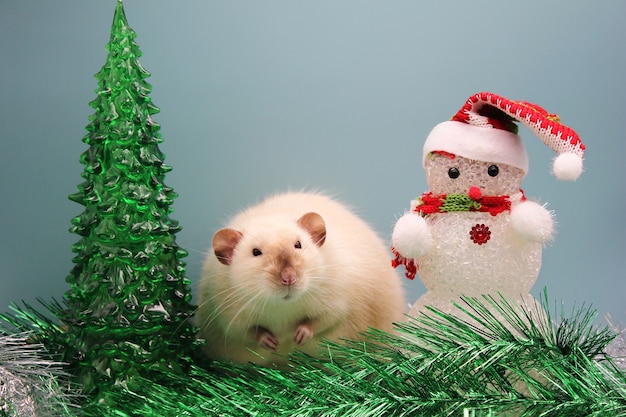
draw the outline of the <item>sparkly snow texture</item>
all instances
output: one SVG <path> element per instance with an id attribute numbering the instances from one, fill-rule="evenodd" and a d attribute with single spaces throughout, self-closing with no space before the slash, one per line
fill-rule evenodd
<path id="1" fill-rule="evenodd" d="M 68 393 L 58 384 L 60 377 L 65 377 L 61 364 L 48 359 L 43 346 L 29 342 L 30 333 L 20 333 L 13 335 L 0 335 L 0 416 L 38 417 L 43 416 L 60 416 L 62 410 L 66 404 L 70 404 Z"/>
<path id="2" fill-rule="evenodd" d="M 552 220 L 550 213 L 538 204 L 533 203 L 528 212 L 520 221 L 517 227 L 511 226 L 511 213 L 506 212 L 493 216 L 489 213 L 473 212 L 454 212 L 433 214 L 425 217 L 433 242 L 423 256 L 417 257 L 418 273 L 428 291 L 413 306 L 409 314 L 415 316 L 424 311 L 424 305 L 431 305 L 449 313 L 458 314 L 459 310 L 451 303 L 460 301 L 460 295 L 479 297 L 484 294 L 491 294 L 497 297 L 498 293 L 518 304 L 527 304 L 534 299 L 529 293 L 540 271 L 543 242 L 551 236 Z M 478 161 L 457 156 L 453 159 L 445 155 L 429 155 L 424 163 L 429 189 L 435 194 L 467 194 L 472 186 L 480 188 L 483 195 L 510 195 L 512 203 L 512 211 L 531 202 L 521 202 L 520 185 L 525 172 L 519 168 L 501 164 Z M 473 227 L 484 224 L 490 232 L 489 240 L 479 245 L 472 240 L 470 234 Z M 520 233 L 520 227 L 528 232 L 538 221 L 542 226 L 542 236 L 530 239 L 527 233 Z M 449 168 L 457 168 L 461 175 L 452 179 L 448 174 Z M 500 172 L 495 176 L 489 175 L 489 168 L 495 164 Z"/>
<path id="3" fill-rule="evenodd" d="M 626 372 L 626 329 L 622 329 L 619 333 L 616 338 L 612 340 L 607 347 L 606 350 L 607 355 L 613 358 L 614 361 L 619 368 Z"/>

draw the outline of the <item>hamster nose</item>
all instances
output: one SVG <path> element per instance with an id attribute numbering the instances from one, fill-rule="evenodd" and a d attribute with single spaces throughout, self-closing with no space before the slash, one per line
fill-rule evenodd
<path id="1" fill-rule="evenodd" d="M 288 286 L 292 285 L 296 282 L 297 276 L 296 272 L 294 268 L 290 266 L 286 266 L 281 272 L 281 283 L 286 286 Z"/>

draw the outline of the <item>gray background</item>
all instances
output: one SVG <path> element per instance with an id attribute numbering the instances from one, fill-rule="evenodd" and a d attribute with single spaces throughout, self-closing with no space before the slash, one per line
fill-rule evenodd
<path id="1" fill-rule="evenodd" d="M 130 25 L 137 31 L 142 63 L 151 74 L 152 100 L 162 110 L 154 119 L 161 124 L 167 163 L 174 168 L 165 181 L 179 193 L 172 215 L 185 229 L 176 236 L 180 245 L 189 251 L 187 270 L 195 289 L 203 258 L 214 232 L 231 214 L 275 191 L 307 187 L 327 190 L 352 206 L 387 240 L 397 217 L 408 207 L 409 200 L 427 189 L 421 164 L 421 146 L 430 129 L 456 112 L 470 95 L 486 89 L 512 99 L 532 101 L 561 116 L 563 122 L 576 130 L 588 147 L 584 174 L 575 184 L 556 180 L 549 172 L 554 153 L 523 127 L 531 168 L 523 186 L 529 198 L 547 203 L 557 214 L 558 234 L 544 252 L 544 264 L 533 295 L 548 287 L 550 298 L 566 305 L 592 304 L 601 313 L 625 322 L 624 168 L 626 155 L 624 116 L 626 60 L 626 1 L 429 2 L 405 1 L 182 1 L 128 0 L 124 5 Z M 60 0 L 56 1 L 0 0 L 0 311 L 6 311 L 11 302 L 60 299 L 68 287 L 64 280 L 72 266 L 71 246 L 79 237 L 69 233 L 70 219 L 83 209 L 66 198 L 82 180 L 78 157 L 87 148 L 82 142 L 97 84 L 93 76 L 104 65 L 115 1 Z M 420 282 L 405 281 L 411 303 L 425 291 Z"/>

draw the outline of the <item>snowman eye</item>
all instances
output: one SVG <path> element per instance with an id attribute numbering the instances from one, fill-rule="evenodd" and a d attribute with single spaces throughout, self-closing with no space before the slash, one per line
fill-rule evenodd
<path id="1" fill-rule="evenodd" d="M 460 172 L 458 168 L 454 167 L 453 167 L 448 170 L 448 175 L 451 179 L 455 179 L 459 177 L 460 176 Z"/>
<path id="2" fill-rule="evenodd" d="M 499 173 L 499 169 L 497 165 L 490 165 L 487 171 L 489 176 L 494 177 L 498 175 Z"/>

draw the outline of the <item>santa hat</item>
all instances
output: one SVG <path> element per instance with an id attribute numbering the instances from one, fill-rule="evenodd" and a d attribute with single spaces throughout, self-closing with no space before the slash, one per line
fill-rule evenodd
<path id="1" fill-rule="evenodd" d="M 583 158 L 585 147 L 576 133 L 570 128 L 561 124 L 558 116 L 548 112 L 536 105 L 521 101 L 512 101 L 492 93 L 482 92 L 471 96 L 460 110 L 448 121 L 439 124 L 431 131 L 424 145 L 424 163 L 429 153 L 439 151 L 453 154 L 475 160 L 507 164 L 522 169 L 525 174 L 528 170 L 528 157 L 521 139 L 517 134 L 518 128 L 516 121 L 526 126 L 549 147 L 558 154 L 553 163 L 553 173 L 561 180 L 576 180 L 583 171 Z"/>

